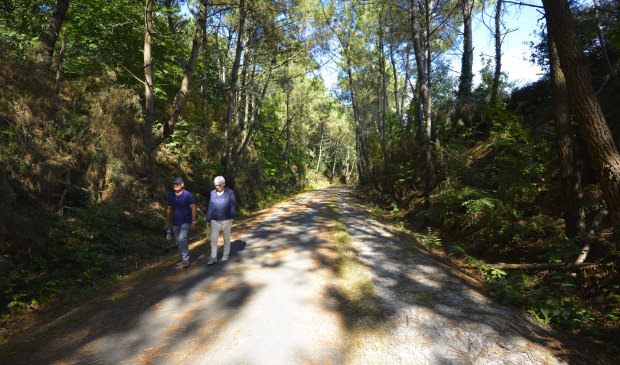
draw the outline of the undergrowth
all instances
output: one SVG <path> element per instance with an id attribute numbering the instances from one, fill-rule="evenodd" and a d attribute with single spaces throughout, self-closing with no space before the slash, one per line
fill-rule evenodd
<path id="1" fill-rule="evenodd" d="M 3 290 L 2 294 L 3 320 L 9 322 L 24 311 L 35 310 L 45 307 L 60 307 L 84 300 L 90 293 L 114 282 L 133 270 L 140 268 L 161 255 L 162 236 L 152 234 L 160 231 L 163 226 L 163 215 L 150 211 L 130 211 L 124 206 L 96 206 L 92 205 L 78 208 L 66 208 L 66 217 L 51 213 L 41 224 L 47 225 L 48 233 L 44 248 L 15 260 L 0 260 L 0 274 Z"/>
<path id="2" fill-rule="evenodd" d="M 567 239 L 561 214 L 560 183 L 557 179 L 553 130 L 550 126 L 539 126 L 534 132 L 513 114 L 499 106 L 490 109 L 487 116 L 491 119 L 491 128 L 488 134 L 466 144 L 456 138 L 444 136 L 444 175 L 435 177 L 450 183 L 436 183 L 437 189 L 431 193 L 430 210 L 424 210 L 421 203 L 400 208 L 386 196 L 375 192 L 362 192 L 365 198 L 371 200 L 370 208 L 374 213 L 388 218 L 394 224 L 413 236 L 412 244 L 424 246 L 470 269 L 486 282 L 501 302 L 519 307 L 538 321 L 565 333 L 586 337 L 596 343 L 603 344 L 606 352 L 616 354 L 620 352 L 620 281 L 617 264 L 620 255 L 614 244 L 601 234 L 595 238 L 588 260 L 597 264 L 594 268 L 555 270 L 504 270 L 491 267 L 490 263 L 573 263 L 580 252 L 584 241 Z M 587 217 L 593 218 L 600 209 L 600 194 L 591 192 L 589 200 L 584 201 Z M 420 224 L 423 219 L 431 222 L 431 228 Z M 594 185 L 586 188 L 596 193 L 598 188 Z"/>

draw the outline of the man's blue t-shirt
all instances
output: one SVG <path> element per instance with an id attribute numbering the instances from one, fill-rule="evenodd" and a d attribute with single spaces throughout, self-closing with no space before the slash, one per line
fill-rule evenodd
<path id="1" fill-rule="evenodd" d="M 182 190 L 181 194 L 177 195 L 173 192 L 168 195 L 168 206 L 171 206 L 173 209 L 173 225 L 178 226 L 187 223 L 192 223 L 192 211 L 190 205 L 194 203 L 193 195 L 189 192 L 185 190 Z"/>

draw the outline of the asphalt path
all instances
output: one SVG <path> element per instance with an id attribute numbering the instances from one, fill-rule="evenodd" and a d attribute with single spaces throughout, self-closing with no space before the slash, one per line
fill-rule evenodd
<path id="1" fill-rule="evenodd" d="M 566 364 L 560 355 L 563 346 L 549 330 L 538 325 L 517 310 L 496 304 L 459 272 L 439 262 L 422 249 L 412 251 L 403 247 L 411 240 L 392 227 L 379 222 L 355 200 L 347 187 L 331 187 L 303 194 L 258 213 L 233 225 L 231 259 L 207 266 L 209 243 L 204 241 L 191 246 L 192 266 L 185 270 L 174 265 L 173 255 L 158 267 L 147 270 L 38 331 L 20 339 L 19 352 L 3 350 L 7 364 L 404 364 Z M 330 226 L 334 220 L 333 201 L 340 221 L 344 223 L 358 255 L 357 260 L 374 285 L 373 300 L 381 314 L 370 321 L 363 316 L 356 317 L 347 312 L 334 286 L 338 278 L 338 254 Z"/>

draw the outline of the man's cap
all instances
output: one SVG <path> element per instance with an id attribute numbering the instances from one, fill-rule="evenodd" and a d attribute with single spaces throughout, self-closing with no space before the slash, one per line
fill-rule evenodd
<path id="1" fill-rule="evenodd" d="M 182 177 L 174 177 L 171 182 L 172 184 L 176 184 L 183 183 L 183 181 Z"/>

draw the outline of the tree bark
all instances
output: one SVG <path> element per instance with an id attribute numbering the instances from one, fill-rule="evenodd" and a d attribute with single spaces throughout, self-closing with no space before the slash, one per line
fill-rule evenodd
<path id="1" fill-rule="evenodd" d="M 585 216 L 584 209 L 581 203 L 583 196 L 581 186 L 581 173 L 577 163 L 578 154 L 577 150 L 578 146 L 573 136 L 573 130 L 570 119 L 569 102 L 569 95 L 564 74 L 561 69 L 556 47 L 552 37 L 548 37 L 548 42 L 551 76 L 553 87 L 553 108 L 560 166 L 565 226 L 566 235 L 571 238 L 583 235 L 585 231 Z"/>
<path id="2" fill-rule="evenodd" d="M 319 148 L 319 152 L 316 170 L 317 174 L 319 171 L 322 157 L 323 149 L 323 132 L 324 124 L 321 124 L 320 129 L 321 131 L 320 135 Z"/>
<path id="3" fill-rule="evenodd" d="M 495 66 L 494 76 L 491 91 L 491 101 L 494 105 L 497 101 L 499 85 L 501 73 L 501 20 L 502 4 L 503 0 L 497 0 L 496 8 L 495 21 Z"/>
<path id="4" fill-rule="evenodd" d="M 394 97 L 395 107 L 397 119 L 399 123 L 402 121 L 402 114 L 399 102 L 399 92 L 398 85 L 397 68 L 393 52 L 394 52 L 392 43 L 389 43 L 389 47 L 390 51 L 389 51 L 392 68 L 393 75 L 394 93 Z"/>
<path id="5" fill-rule="evenodd" d="M 172 134 L 177 121 L 183 109 L 189 94 L 189 87 L 202 42 L 202 35 L 206 20 L 206 8 L 204 0 L 201 0 L 199 12 L 196 24 L 196 28 L 191 51 L 189 60 L 185 70 L 185 74 L 179 91 L 175 97 L 171 112 L 167 120 L 158 131 L 155 135 L 153 139 L 152 149 L 156 148 Z"/>
<path id="6" fill-rule="evenodd" d="M 145 27 L 144 44 L 143 57 L 145 81 L 145 133 L 147 141 L 151 142 L 152 138 L 152 129 L 154 121 L 154 105 L 153 86 L 152 53 L 152 36 L 153 32 L 152 19 L 153 4 L 154 0 L 145 0 Z"/>
<path id="7" fill-rule="evenodd" d="M 461 69 L 461 74 L 459 78 L 458 99 L 459 103 L 470 103 L 473 75 L 473 46 L 472 23 L 472 15 L 473 1 L 467 0 L 461 0 L 461 9 L 462 13 L 464 30 L 463 33 L 463 51 Z"/>
<path id="8" fill-rule="evenodd" d="M 433 124 L 432 120 L 431 87 L 431 53 L 430 34 L 431 12 L 433 1 L 426 0 L 425 13 L 425 17 L 426 21 L 424 39 L 425 37 L 425 57 L 427 72 L 426 84 L 427 89 L 425 94 L 424 105 L 426 124 L 426 160 L 425 175 L 424 206 L 427 211 L 430 207 L 430 195 L 432 187 L 432 158 Z M 424 219 L 426 224 L 429 224 L 426 214 Z M 417 68 L 425 68 L 423 66 Z"/>
<path id="9" fill-rule="evenodd" d="M 284 153 L 285 161 L 285 165 L 288 169 L 289 165 L 289 159 L 290 137 L 290 124 L 292 120 L 292 118 L 290 115 L 290 92 L 291 94 L 290 88 L 288 91 L 287 89 L 286 102 L 286 132 L 285 149 Z"/>
<path id="10" fill-rule="evenodd" d="M 572 14 L 567 0 L 543 0 L 549 33 L 556 43 L 562 69 L 566 78 L 569 93 L 573 108 L 579 122 L 580 129 L 586 143 L 587 148 L 598 176 L 611 221 L 617 234 L 620 227 L 620 156 L 591 82 L 584 54 L 579 48 L 577 37 L 572 24 Z"/>
<path id="11" fill-rule="evenodd" d="M 66 26 L 64 29 L 63 27 L 62 43 L 60 51 L 58 56 L 58 60 L 56 76 L 56 86 L 55 95 L 58 96 L 60 92 L 62 72 L 62 68 L 64 56 L 66 49 L 66 35 L 67 31 Z"/>
<path id="12" fill-rule="evenodd" d="M 545 270 L 554 269 L 558 270 L 562 269 L 583 268 L 589 268 L 598 266 L 596 263 L 581 263 L 577 264 L 565 263 L 525 263 L 519 264 L 500 263 L 496 264 L 484 264 L 484 267 L 499 269 L 503 269 L 540 270 Z M 466 265 L 469 267 L 476 267 L 478 266 L 472 265 Z"/>
<path id="13" fill-rule="evenodd" d="M 47 66 L 51 65 L 54 50 L 57 39 L 68 9 L 70 4 L 68 0 L 57 0 L 55 9 L 52 13 L 50 20 L 46 29 L 42 35 L 42 40 L 44 47 L 42 51 L 42 55 L 44 62 Z"/>
<path id="14" fill-rule="evenodd" d="M 201 86 L 202 108 L 203 117 L 205 124 L 208 119 L 208 95 L 207 84 L 208 86 L 207 79 L 208 75 L 206 65 L 203 69 Z M 207 64 L 208 58 L 207 46 L 206 25 L 203 31 L 203 37 L 202 41 L 203 45 L 202 48 L 205 65 Z"/>

